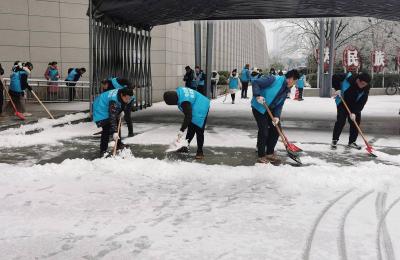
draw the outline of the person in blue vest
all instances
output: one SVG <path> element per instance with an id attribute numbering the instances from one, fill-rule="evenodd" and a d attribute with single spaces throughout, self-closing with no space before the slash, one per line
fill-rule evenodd
<path id="1" fill-rule="evenodd" d="M 242 85 L 241 94 L 241 99 L 247 98 L 247 94 L 248 86 L 250 79 L 250 69 L 249 71 L 250 65 L 248 64 L 246 64 L 243 68 L 240 75 L 240 80 Z"/>
<path id="2" fill-rule="evenodd" d="M 50 100 L 54 100 L 57 96 L 58 89 L 58 85 L 56 81 L 58 81 L 60 77 L 59 72 L 57 66 L 57 62 L 53 61 L 48 64 L 48 68 L 46 70 L 44 74 L 45 78 L 49 81 L 48 84 L 48 90 L 47 88 L 48 95 Z"/>
<path id="3" fill-rule="evenodd" d="M 257 162 L 262 163 L 271 163 L 277 165 L 282 161 L 275 155 L 274 151 L 279 135 L 275 127 L 275 125 L 279 123 L 283 106 L 285 102 L 287 94 L 295 84 L 299 77 L 299 74 L 297 70 L 291 70 L 284 76 L 264 76 L 252 81 L 253 96 L 251 103 L 252 111 L 258 127 L 257 146 L 258 157 Z M 274 117 L 273 120 L 270 118 L 264 104 L 268 105 Z"/>
<path id="4" fill-rule="evenodd" d="M 303 93 L 305 82 L 305 76 L 302 72 L 300 75 L 300 77 L 297 82 L 296 86 L 299 92 L 297 101 L 301 101 L 305 100 L 303 98 Z"/>
<path id="5" fill-rule="evenodd" d="M 103 157 L 106 152 L 108 148 L 109 136 L 112 134 L 114 142 L 117 142 L 117 149 L 121 149 L 125 147 L 121 140 L 121 132 L 118 133 L 118 126 L 120 114 L 123 112 L 129 112 L 131 102 L 133 102 L 134 98 L 132 89 L 123 88 L 121 89 L 116 89 L 105 92 L 101 94 L 94 100 L 93 105 L 93 120 L 98 127 L 102 127 L 100 149 L 100 157 Z"/>
<path id="6" fill-rule="evenodd" d="M 174 91 L 168 91 L 164 93 L 163 98 L 167 105 L 177 105 L 179 110 L 180 110 L 185 114 L 184 120 L 179 131 L 177 135 L 177 141 L 182 140 L 185 130 L 188 129 L 185 139 L 190 143 L 196 134 L 197 142 L 197 148 L 196 159 L 200 160 L 204 158 L 203 148 L 204 140 L 204 132 L 209 109 L 210 107 L 210 103 L 209 99 L 200 93 L 194 90 L 184 87 L 179 87 Z M 188 152 L 188 147 L 185 147 L 179 151 L 182 152 Z"/>
<path id="7" fill-rule="evenodd" d="M 250 75 L 250 81 L 251 83 L 255 80 L 261 77 L 262 75 L 260 74 L 258 69 L 257 68 L 253 68 L 253 70 Z"/>
<path id="8" fill-rule="evenodd" d="M 33 115 L 26 112 L 25 107 L 25 90 L 33 91 L 31 87 L 28 83 L 28 79 L 29 75 L 33 69 L 32 63 L 28 62 L 22 64 L 18 61 L 16 61 L 13 68 L 12 73 L 10 76 L 10 82 L 9 93 L 11 98 L 15 105 L 17 110 L 22 113 L 26 117 Z M 5 108 L 9 111 L 12 111 L 12 106 L 10 101 Z"/>
<path id="9" fill-rule="evenodd" d="M 72 68 L 68 69 L 68 75 L 65 81 L 71 81 L 66 84 L 69 88 L 69 101 L 73 101 L 75 99 L 76 93 L 76 88 L 75 90 L 76 83 L 82 76 L 86 71 L 86 69 L 84 68 Z"/>
<path id="10" fill-rule="evenodd" d="M 229 91 L 231 95 L 232 103 L 233 105 L 235 102 L 235 93 L 239 90 L 240 86 L 239 87 L 240 83 L 239 78 L 237 74 L 237 69 L 234 69 L 231 73 L 230 77 L 228 79 L 228 83 Z"/>
<path id="11" fill-rule="evenodd" d="M 335 90 L 335 100 L 337 107 L 337 119 L 334 126 L 331 147 L 332 149 L 336 149 L 342 131 L 347 119 L 350 125 L 350 132 L 348 144 L 348 148 L 362 149 L 356 142 L 358 135 L 357 129 L 353 121 L 355 120 L 359 126 L 361 122 L 361 113 L 368 99 L 371 78 L 369 74 L 364 72 L 359 74 L 354 74 L 350 73 L 346 74 L 335 74 L 332 78 L 332 86 Z M 351 112 L 351 116 L 347 112 L 340 97 L 344 99 Z"/>
<path id="12" fill-rule="evenodd" d="M 134 88 L 129 80 L 125 78 L 114 77 L 110 77 L 112 78 L 102 80 L 101 82 L 100 89 L 101 93 L 112 90 L 117 89 L 128 88 L 133 90 Z M 124 115 L 124 119 L 127 125 L 128 131 L 128 137 L 134 137 L 133 128 L 131 115 L 132 107 L 132 103 L 129 104 L 130 107 L 126 112 Z"/>
<path id="13" fill-rule="evenodd" d="M 204 72 L 200 68 L 200 66 L 195 66 L 195 71 L 194 80 L 196 81 L 197 91 L 204 95 L 205 97 L 206 93 L 206 89 L 205 82 L 206 76 Z"/>

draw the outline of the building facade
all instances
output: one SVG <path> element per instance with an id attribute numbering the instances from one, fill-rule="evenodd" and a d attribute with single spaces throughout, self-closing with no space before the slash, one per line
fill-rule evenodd
<path id="1" fill-rule="evenodd" d="M 87 7 L 87 0 L 0 0 L 0 61 L 8 74 L 15 60 L 32 61 L 34 68 L 31 78 L 42 78 L 48 63 L 52 61 L 57 61 L 61 74 L 61 78 L 65 79 L 68 68 L 73 67 L 85 67 L 89 70 L 89 45 Z M 187 21 L 154 27 L 151 33 L 152 38 L 151 57 L 152 69 L 153 103 L 161 100 L 163 92 L 183 84 L 184 67 L 188 65 L 194 68 L 194 21 Z M 247 62 L 252 67 L 266 68 L 268 58 L 265 31 L 261 22 L 257 20 L 232 20 L 230 21 L 214 21 L 213 62 L 213 70 L 223 70 L 230 71 L 236 67 L 239 71 Z M 201 35 L 202 39 L 202 56 L 201 67 L 205 69 L 206 41 L 206 22 L 202 21 Z M 89 72 L 84 75 L 83 80 L 88 80 Z"/>

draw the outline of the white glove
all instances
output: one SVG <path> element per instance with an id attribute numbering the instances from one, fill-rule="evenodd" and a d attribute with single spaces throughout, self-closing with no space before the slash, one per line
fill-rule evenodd
<path id="1" fill-rule="evenodd" d="M 280 120 L 278 117 L 274 117 L 272 121 L 272 123 L 274 126 L 278 125 L 278 124 Z"/>
<path id="2" fill-rule="evenodd" d="M 336 90 L 334 94 L 334 97 L 339 96 L 340 98 L 341 94 L 341 90 Z"/>
<path id="3" fill-rule="evenodd" d="M 120 118 L 123 118 L 125 114 L 124 111 L 121 111 L 120 116 Z"/>
<path id="4" fill-rule="evenodd" d="M 258 103 L 263 104 L 265 103 L 265 98 L 262 96 L 257 96 L 256 99 Z"/>
<path id="5" fill-rule="evenodd" d="M 118 133 L 114 133 L 113 136 L 113 140 L 116 141 L 119 139 L 119 134 Z"/>
<path id="6" fill-rule="evenodd" d="M 184 134 L 184 132 L 180 131 L 178 131 L 177 138 L 178 143 L 182 138 Z"/>
<path id="7" fill-rule="evenodd" d="M 351 112 L 350 117 L 352 121 L 356 121 L 356 116 L 353 112 L 352 114 Z"/>

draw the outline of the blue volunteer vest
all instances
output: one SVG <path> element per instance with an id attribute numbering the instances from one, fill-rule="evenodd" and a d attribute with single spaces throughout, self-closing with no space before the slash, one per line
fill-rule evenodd
<path id="1" fill-rule="evenodd" d="M 55 81 L 57 81 L 58 70 L 53 68 L 50 68 L 49 71 L 49 76 L 50 80 Z"/>
<path id="2" fill-rule="evenodd" d="M 112 84 L 115 89 L 121 89 L 125 87 L 126 87 L 128 86 L 119 84 L 117 80 L 119 79 L 116 77 L 108 79 L 110 80 Z"/>
<path id="3" fill-rule="evenodd" d="M 296 84 L 299 89 L 305 88 L 304 87 L 304 83 L 305 85 L 304 79 L 304 75 L 303 75 L 297 80 L 297 84 Z"/>
<path id="4" fill-rule="evenodd" d="M 76 68 L 72 69 L 70 73 L 68 75 L 66 79 L 66 81 L 73 81 L 75 77 L 78 73 Z"/>
<path id="5" fill-rule="evenodd" d="M 268 106 L 272 105 L 271 104 L 275 99 L 286 79 L 285 76 L 275 76 L 275 80 L 271 86 L 261 89 L 261 96 L 263 96 Z M 265 107 L 261 104 L 257 102 L 256 97 L 253 96 L 251 103 L 251 106 L 255 109 L 263 115 L 266 111 Z M 281 104 L 282 101 L 277 102 Z"/>
<path id="6" fill-rule="evenodd" d="M 110 101 L 115 101 L 119 109 L 120 107 L 121 109 L 121 104 L 118 99 L 118 91 L 116 88 L 115 90 L 111 90 L 103 93 L 97 97 L 96 98 L 93 103 L 93 121 L 96 122 L 110 118 L 109 117 L 109 105 Z"/>
<path id="7" fill-rule="evenodd" d="M 10 77 L 10 90 L 13 90 L 11 91 L 22 93 L 23 91 L 21 84 L 21 75 L 24 74 L 29 74 L 25 71 L 23 70 L 21 71 L 13 72 Z"/>
<path id="8" fill-rule="evenodd" d="M 348 73 L 345 79 L 341 84 L 341 93 L 342 97 L 344 97 L 344 93 L 350 88 L 350 82 L 348 80 L 351 76 L 353 74 L 349 73 Z M 336 105 L 339 106 L 342 101 L 340 97 L 338 95 L 335 99 Z M 360 99 L 364 94 L 363 90 L 362 92 L 358 94 L 356 101 L 357 103 Z"/>
<path id="9" fill-rule="evenodd" d="M 210 103 L 209 99 L 198 92 L 188 88 L 184 87 L 178 87 L 176 91 L 178 96 L 178 107 L 180 111 L 183 111 L 181 104 L 186 101 L 191 103 L 192 109 L 192 123 L 201 128 L 204 126 L 204 123 L 208 113 L 210 107 Z"/>
<path id="10" fill-rule="evenodd" d="M 238 89 L 239 81 L 240 80 L 236 77 L 230 77 L 229 80 L 229 89 Z"/>
<path id="11" fill-rule="evenodd" d="M 246 82 L 250 81 L 249 80 L 247 72 L 248 72 L 248 69 L 244 68 L 243 68 L 241 72 L 241 78 L 240 76 L 241 81 Z"/>

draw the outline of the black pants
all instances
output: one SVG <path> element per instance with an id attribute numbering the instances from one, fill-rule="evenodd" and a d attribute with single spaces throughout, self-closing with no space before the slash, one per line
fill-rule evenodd
<path id="1" fill-rule="evenodd" d="M 235 101 L 235 93 L 231 94 L 232 103 L 233 102 Z"/>
<path id="2" fill-rule="evenodd" d="M 101 139 L 100 146 L 100 150 L 102 153 L 106 152 L 108 148 L 109 138 L 112 133 L 111 132 L 111 124 L 108 120 L 106 121 L 105 121 L 98 123 L 98 126 L 102 127 Z M 119 133 L 119 137 L 117 145 L 120 145 L 121 143 L 121 130 Z"/>
<path id="3" fill-rule="evenodd" d="M 190 143 L 194 137 L 195 133 L 196 134 L 197 144 L 197 152 L 203 152 L 204 138 L 204 134 L 206 123 L 207 118 L 206 116 L 203 127 L 201 128 L 191 122 L 188 127 L 187 135 L 186 136 L 186 141 L 187 139 L 189 144 Z"/>
<path id="4" fill-rule="evenodd" d="M 303 88 L 299 88 L 298 91 L 299 89 L 299 94 L 298 99 L 302 99 L 303 97 Z"/>
<path id="5" fill-rule="evenodd" d="M 248 82 L 242 82 L 241 98 L 247 98 Z"/>
<path id="6" fill-rule="evenodd" d="M 273 154 L 279 135 L 275 127 L 272 123 L 271 119 L 266 112 L 262 114 L 256 110 L 257 109 L 252 108 L 253 115 L 257 123 L 258 129 L 257 143 L 258 157 L 264 157 L 262 156 Z"/>
<path id="7" fill-rule="evenodd" d="M 217 94 L 216 91 L 216 82 L 211 82 L 211 98 L 214 99 L 215 99 Z"/>
<path id="8" fill-rule="evenodd" d="M 75 90 L 76 83 L 66 83 L 66 84 L 69 88 L 68 87 L 69 91 L 69 101 L 74 101 L 76 94 L 76 88 Z"/>
<path id="9" fill-rule="evenodd" d="M 344 103 L 340 103 L 340 104 L 337 108 L 337 120 L 334 127 L 332 140 L 339 140 L 339 138 L 344 127 L 346 123 L 346 119 L 347 119 L 350 125 L 350 127 L 349 144 L 354 142 L 356 141 L 358 136 L 358 132 L 356 127 L 354 123 L 351 119 L 348 113 L 343 104 Z M 356 121 L 358 125 L 360 125 L 361 119 L 361 113 L 356 113 Z"/>
<path id="10" fill-rule="evenodd" d="M 132 111 L 131 107 L 128 107 L 130 108 L 125 111 L 124 119 L 127 125 L 128 130 L 128 134 L 131 135 L 133 135 L 133 128 L 131 115 L 131 111 Z"/>

